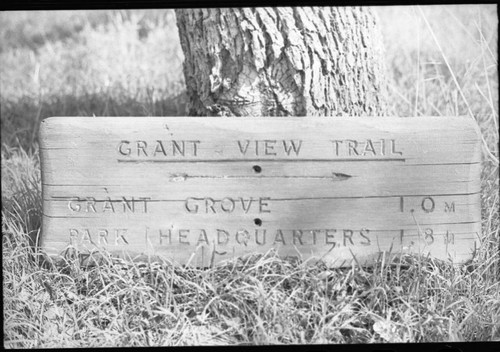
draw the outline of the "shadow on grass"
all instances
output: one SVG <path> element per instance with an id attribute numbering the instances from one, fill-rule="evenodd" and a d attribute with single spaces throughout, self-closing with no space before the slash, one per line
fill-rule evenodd
<path id="1" fill-rule="evenodd" d="M 146 99 L 142 102 L 133 97 L 111 96 L 105 93 L 100 93 L 85 94 L 78 96 L 71 95 L 55 96 L 39 101 L 30 97 L 24 97 L 15 101 L 1 99 L 1 136 L 2 150 L 5 146 L 12 147 L 19 147 L 27 151 L 33 151 L 38 142 L 38 131 L 40 122 L 45 118 L 53 116 L 181 116 L 186 114 L 187 97 L 184 90 L 175 96 L 158 99 Z"/>

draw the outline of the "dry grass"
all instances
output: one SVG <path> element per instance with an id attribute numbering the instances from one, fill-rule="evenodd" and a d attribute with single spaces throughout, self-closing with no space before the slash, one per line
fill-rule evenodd
<path id="1" fill-rule="evenodd" d="M 178 38 L 173 11 L 116 11 L 104 13 L 100 11 L 73 12 L 69 20 L 61 14 L 52 19 L 53 13 L 30 13 L 28 23 L 40 21 L 45 27 L 28 28 L 14 33 L 13 40 L 11 31 L 3 30 L 10 39 L 5 42 L 6 49 L 0 51 L 0 60 L 2 124 L 2 143 L 11 146 L 19 146 L 30 151 L 36 145 L 39 121 L 50 116 L 164 116 L 185 114 L 184 82 L 182 72 L 183 56 Z M 10 22 L 15 29 L 25 22 L 26 13 L 5 13 L 0 13 L 1 28 Z M 55 35 L 62 26 L 68 32 L 73 31 L 71 36 Z M 31 41 L 36 42 L 31 45 L 12 46 L 12 42 Z M 70 26 L 71 21 L 82 24 L 81 28 Z M 49 40 L 55 36 L 59 40 Z"/>
<path id="2" fill-rule="evenodd" d="M 37 139 L 38 121 L 52 115 L 182 115 L 184 111 L 182 60 L 172 11 L 83 11 L 69 14 L 23 13 L 0 13 L 0 68 L 2 147 L 2 220 L 4 311 L 4 346 L 11 348 L 173 345 L 412 342 L 500 340 L 500 318 L 499 197 L 498 166 L 487 153 L 498 159 L 498 131 L 497 22 L 495 6 L 423 8 L 380 8 L 391 80 L 393 111 L 400 116 L 431 115 L 469 115 L 478 122 L 485 142 L 482 182 L 482 232 L 481 245 L 473 261 L 461 268 L 427 258 L 408 256 L 392 262 L 381 261 L 371 268 L 329 269 L 321 263 L 297 262 L 280 259 L 274 252 L 245 258 L 204 270 L 174 267 L 167 262 L 125 261 L 103 254 L 95 261 L 69 252 L 64 263 L 52 263 L 30 247 L 40 228 L 41 197 Z"/>

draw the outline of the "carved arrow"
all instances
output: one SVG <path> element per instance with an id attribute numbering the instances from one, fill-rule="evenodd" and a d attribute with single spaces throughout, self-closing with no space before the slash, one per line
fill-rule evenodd
<path id="1" fill-rule="evenodd" d="M 197 175 L 189 175 L 185 173 L 170 174 L 170 180 L 175 182 L 178 181 L 184 181 L 191 178 L 194 179 L 198 178 L 205 179 L 237 179 L 260 178 L 284 178 L 307 179 L 329 179 L 333 181 L 344 181 L 354 176 L 342 173 L 332 172 L 330 173 L 332 174 L 323 176 L 293 175 L 258 175 L 226 176 Z"/>

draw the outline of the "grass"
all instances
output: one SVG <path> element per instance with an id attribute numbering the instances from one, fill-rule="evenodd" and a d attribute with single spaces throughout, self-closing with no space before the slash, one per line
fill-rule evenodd
<path id="1" fill-rule="evenodd" d="M 385 40 L 387 65 L 390 76 L 392 111 L 399 116 L 439 115 L 468 115 L 477 121 L 485 142 L 482 178 L 482 232 L 476 257 L 464 266 L 454 266 L 429 258 L 413 256 L 380 261 L 370 268 L 329 269 L 323 263 L 299 262 L 279 258 L 273 251 L 206 269 L 174 267 L 166 261 L 126 261 L 101 254 L 96 260 L 68 254 L 64 263 L 53 263 L 30 247 L 39 234 L 41 208 L 40 175 L 37 134 L 39 120 L 52 115 L 184 115 L 186 101 L 181 67 L 182 59 L 172 11 L 104 11 L 0 13 L 0 65 L 3 285 L 4 346 L 8 348 L 174 345 L 417 342 L 500 340 L 500 238 L 498 165 L 487 153 L 498 159 L 498 120 L 497 29 L 496 6 L 413 7 L 378 8 Z"/>

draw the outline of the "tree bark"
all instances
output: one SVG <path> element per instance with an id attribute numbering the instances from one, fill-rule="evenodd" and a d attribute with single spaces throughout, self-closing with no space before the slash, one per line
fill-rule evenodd
<path id="1" fill-rule="evenodd" d="M 360 115 L 385 115 L 387 111 L 387 87 L 382 42 L 375 15 L 370 8 L 324 7 L 238 8 L 182 9 L 176 10 L 177 21 L 182 49 L 185 55 L 184 72 L 190 104 L 189 115 L 252 116 L 337 116 Z"/>

